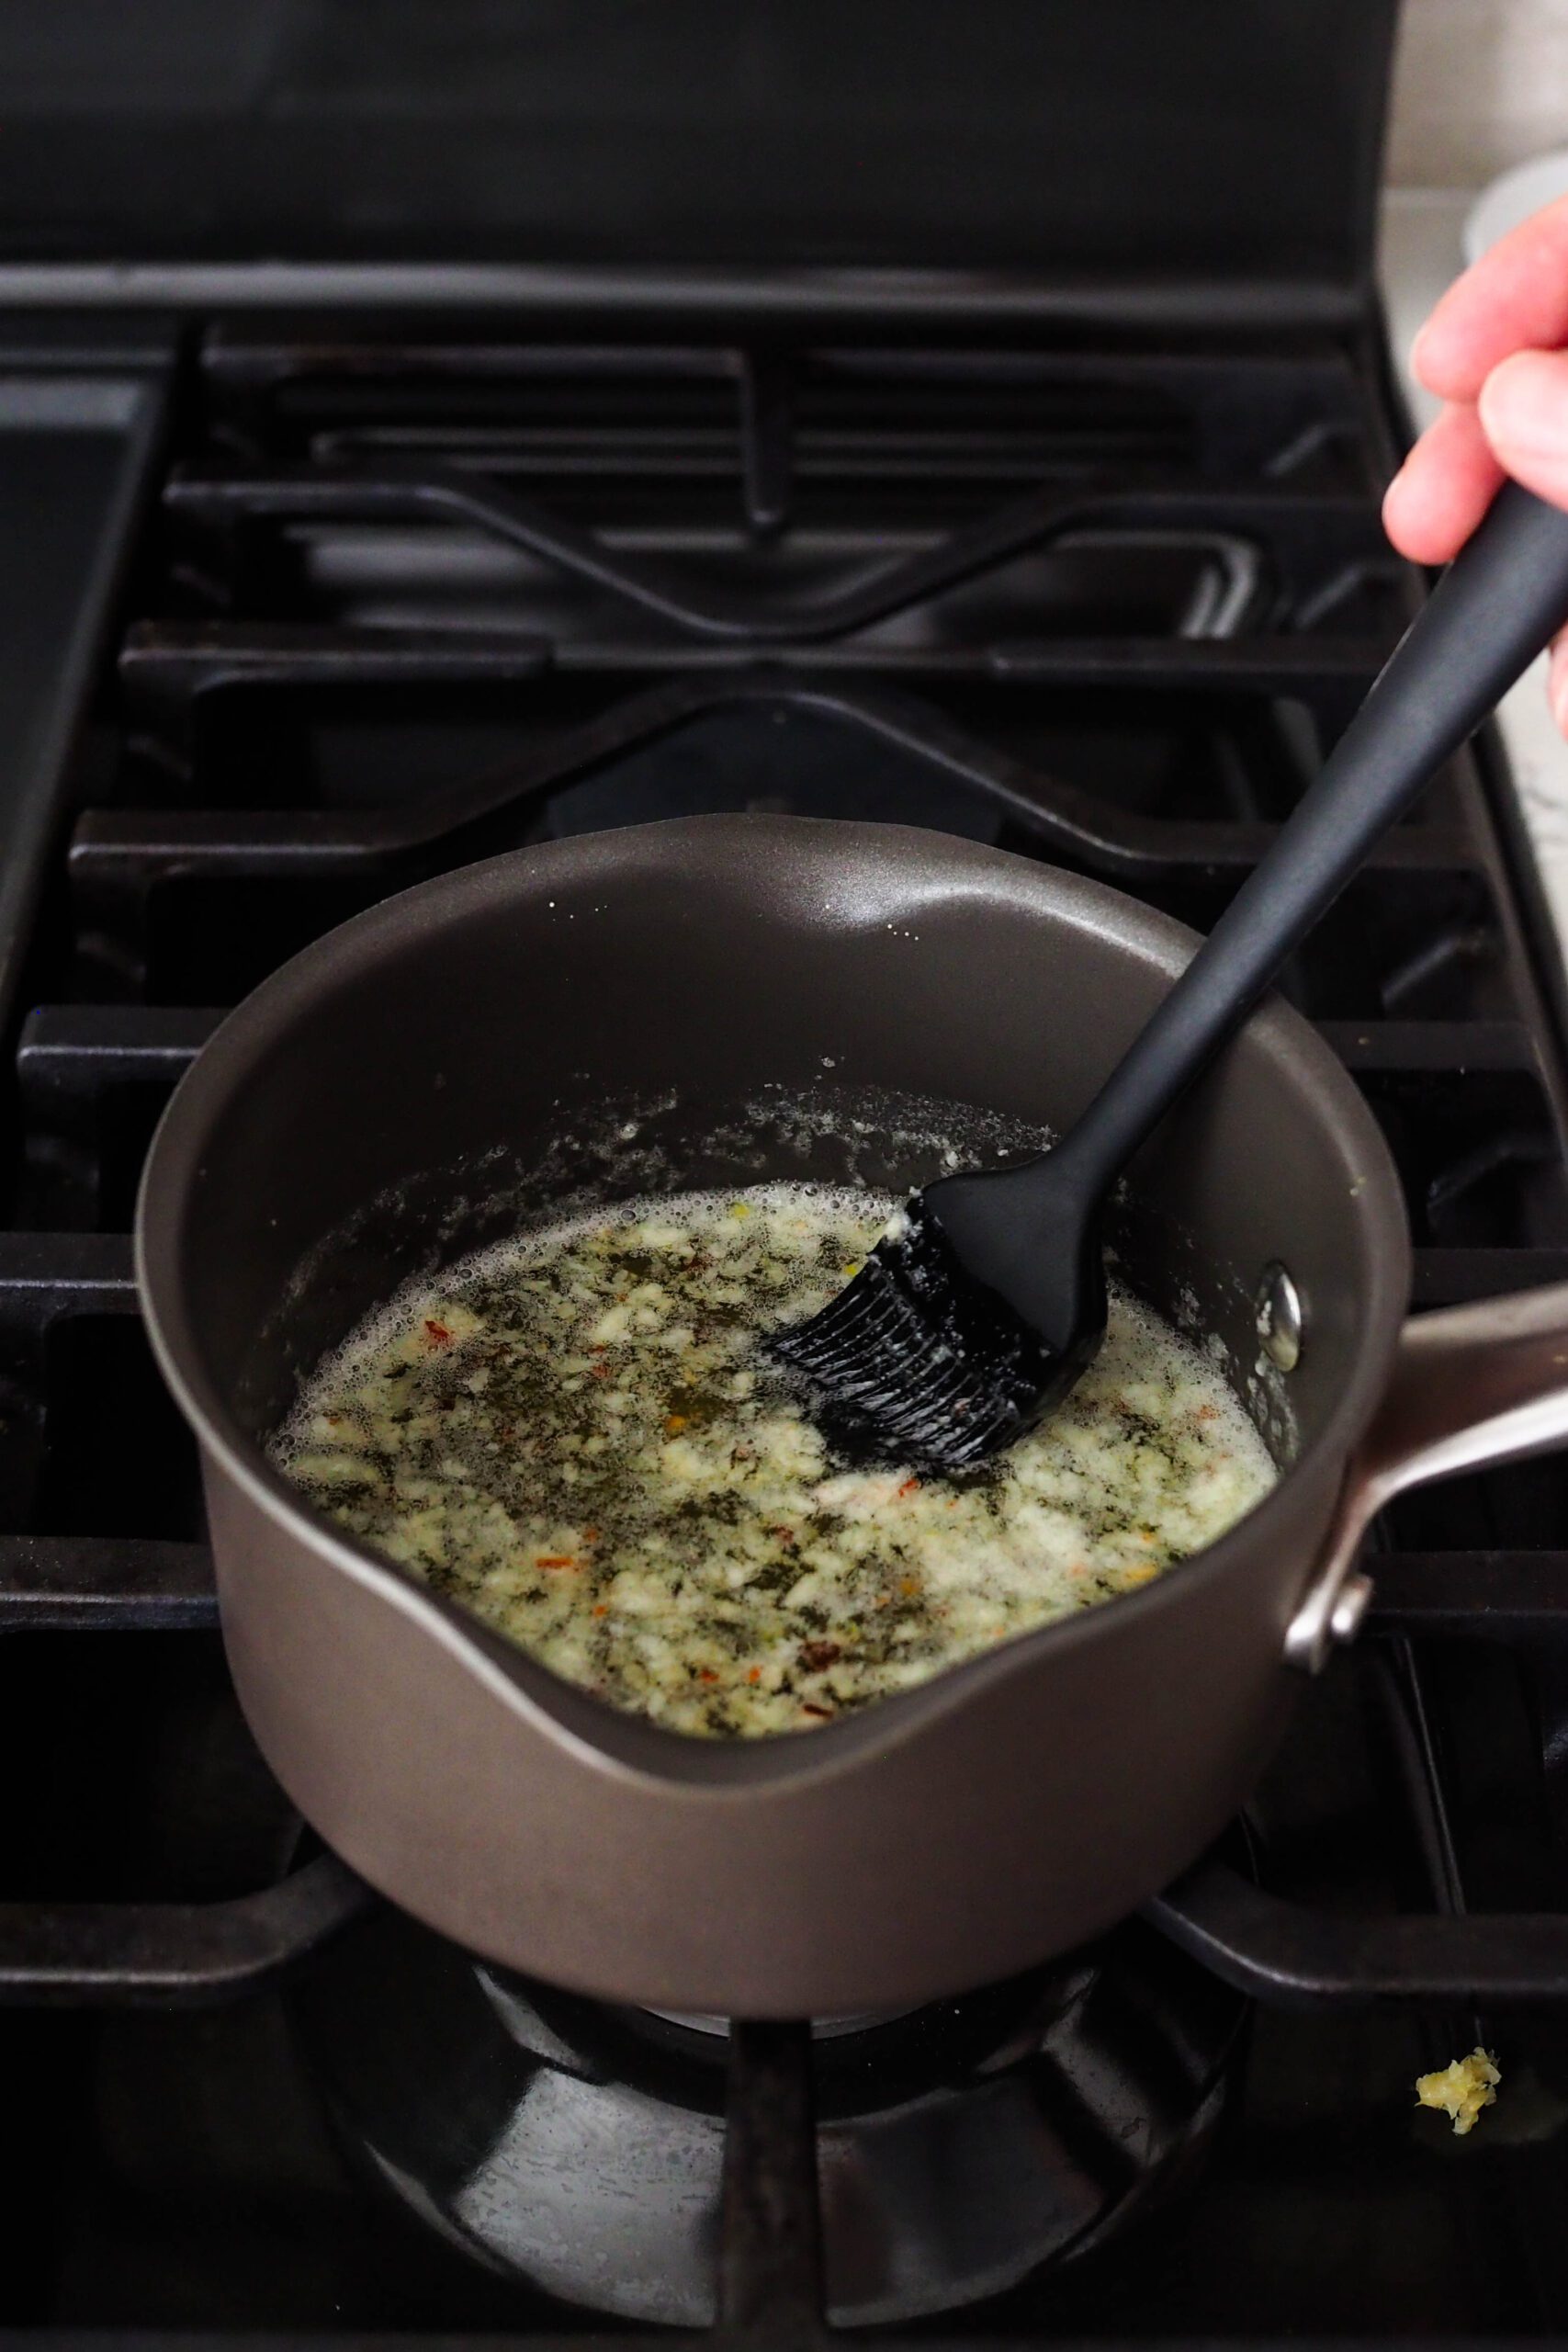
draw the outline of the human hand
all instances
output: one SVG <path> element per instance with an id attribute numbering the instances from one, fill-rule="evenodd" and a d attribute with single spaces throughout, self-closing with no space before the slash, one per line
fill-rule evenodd
<path id="1" fill-rule="evenodd" d="M 1414 561 L 1437 565 L 1451 559 L 1479 522 L 1506 473 L 1550 502 L 1568 510 L 1568 198 L 1562 198 L 1530 218 L 1503 238 L 1449 289 L 1416 338 L 1411 363 L 1418 380 L 1446 405 L 1418 441 L 1385 495 L 1382 519 L 1393 546 Z M 1549 680 L 1552 708 L 1560 728 L 1568 735 L 1568 630 L 1553 642 Z"/>

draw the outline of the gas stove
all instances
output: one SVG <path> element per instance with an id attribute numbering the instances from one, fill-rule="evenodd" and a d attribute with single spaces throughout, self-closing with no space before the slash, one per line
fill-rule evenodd
<path id="1" fill-rule="evenodd" d="M 20 595 L 0 675 L 8 766 L 0 923 L 10 1099 L 0 1285 L 0 1714 L 14 1792 L 0 1863 L 0 2046 L 8 2097 L 0 2323 L 56 2332 L 549 2337 L 668 2323 L 728 2341 L 812 2341 L 826 2324 L 1027 2337 L 1543 2333 L 1568 2324 L 1560 2210 L 1568 2187 L 1568 1660 L 1562 1463 L 1492 1472 L 1400 1501 L 1379 1529 L 1370 1634 L 1314 1686 L 1247 1820 L 1179 1884 L 1092 1950 L 907 2017 L 765 2026 L 615 2011 L 489 1967 L 389 1910 L 314 1843 L 255 1755 L 226 1677 L 191 1449 L 137 1320 L 127 1232 L 141 1161 L 163 1101 L 227 1004 L 322 929 L 405 883 L 514 843 L 699 809 L 753 808 L 931 825 L 1102 877 L 1205 926 L 1262 852 L 1421 594 L 1376 524 L 1398 428 L 1372 329 L 1038 338 L 898 334 L 581 339 L 507 321 L 231 312 L 181 320 L 11 317 L 0 394 L 0 522 Z M 1285 978 L 1371 1103 L 1404 1177 L 1423 1306 L 1568 1276 L 1562 983 L 1494 746 L 1483 740 L 1383 845 Z M 1481 2042 L 1499 2054 L 1502 2092 L 1469 2140 L 1413 2105 L 1416 2075 Z"/>
<path id="2" fill-rule="evenodd" d="M 0 1841 L 0 2328 L 46 2346 L 331 2343 L 695 2344 L 799 2352 L 847 2329 L 891 2340 L 1506 2336 L 1568 2332 L 1568 1469 L 1549 1458 L 1403 1498 L 1375 1530 L 1368 1628 L 1315 1683 L 1246 1817 L 1183 1880 L 1092 1948 L 906 2015 L 765 2024 L 612 2009 L 457 1951 L 371 1894 L 296 1815 L 251 1743 L 226 1670 L 192 1443 L 156 1374 L 136 1311 L 129 1233 L 140 1169 L 162 1103 L 227 1006 L 326 927 L 408 883 L 514 844 L 701 809 L 787 810 L 930 826 L 1103 878 L 1204 928 L 1258 860 L 1424 593 L 1382 541 L 1376 504 L 1403 432 L 1369 279 L 1390 0 L 1047 6 L 1030 0 L 661 6 L 148 0 L 124 12 L 59 1 L 0 12 L 0 1733 L 11 1796 Z M 1568 991 L 1498 742 L 1483 737 L 1382 846 L 1283 978 L 1363 1090 L 1403 1176 L 1421 1307 L 1568 1278 Z M 1467 2139 L 1414 2103 L 1416 2075 L 1481 2044 L 1501 2064 L 1500 2095 Z"/>

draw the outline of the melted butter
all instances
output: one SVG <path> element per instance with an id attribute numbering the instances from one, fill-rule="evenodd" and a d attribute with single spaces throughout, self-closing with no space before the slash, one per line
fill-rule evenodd
<path id="1" fill-rule="evenodd" d="M 974 1480 L 959 1486 L 897 1467 L 845 1469 L 784 1386 L 759 1368 L 756 1333 L 818 1310 L 858 1266 L 897 1205 L 874 1194 L 783 1185 L 723 1195 L 674 1195 L 534 1234 L 450 1268 L 436 1285 L 405 1291 L 319 1368 L 276 1444 L 276 1458 L 322 1513 L 494 1624 L 566 1679 L 686 1734 L 747 1736 L 807 1728 L 916 1684 L 992 1645 L 1135 1589 L 1221 1534 L 1267 1491 L 1276 1475 L 1261 1440 L 1215 1370 L 1146 1308 L 1113 1289 L 1106 1345 L 1060 1410 Z"/>

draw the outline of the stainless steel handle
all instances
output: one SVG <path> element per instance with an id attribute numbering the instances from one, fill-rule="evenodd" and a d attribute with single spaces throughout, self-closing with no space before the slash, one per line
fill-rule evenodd
<path id="1" fill-rule="evenodd" d="M 1404 1326 L 1389 1386 L 1349 1464 L 1333 1522 L 1285 1637 L 1286 1662 L 1311 1673 L 1321 1669 L 1337 1642 L 1352 1638 L 1372 1593 L 1371 1578 L 1355 1566 L 1361 1538 L 1375 1513 L 1402 1490 L 1460 1472 L 1525 1457 L 1568 1442 L 1568 1283 L 1416 1317 Z"/>

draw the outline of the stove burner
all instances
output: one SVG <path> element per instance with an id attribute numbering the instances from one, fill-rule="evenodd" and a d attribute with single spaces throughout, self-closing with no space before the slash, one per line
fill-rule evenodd
<path id="1" fill-rule="evenodd" d="M 897 2021 L 913 2012 L 897 2011 L 883 2013 L 873 2012 L 821 2018 L 812 2020 L 811 2030 L 813 2041 L 834 2040 L 849 2034 L 863 2033 Z M 716 2039 L 728 2039 L 732 2031 L 729 2019 L 708 2013 L 693 2013 L 654 2007 L 646 2012 L 650 2018 Z"/>
<path id="2" fill-rule="evenodd" d="M 344 2140 L 411 2212 L 474 2258 L 572 2303 L 629 2318 L 698 2326 L 714 2320 L 728 2033 L 715 2021 L 605 2007 L 480 1963 L 400 1916 L 380 1913 L 325 1954 L 292 1996 L 297 2029 Z M 818 2138 L 830 2321 L 840 2326 L 908 2320 L 979 2301 L 1100 2243 L 1173 2182 L 1205 2143 L 1221 2114 L 1246 2002 L 1136 1921 L 1086 1952 L 1017 1980 L 886 2020 L 830 2020 L 816 2040 Z"/>

